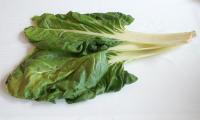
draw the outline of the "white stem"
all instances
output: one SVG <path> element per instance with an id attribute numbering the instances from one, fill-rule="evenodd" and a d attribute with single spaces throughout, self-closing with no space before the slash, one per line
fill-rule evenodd
<path id="1" fill-rule="evenodd" d="M 114 47 L 109 48 L 108 50 L 111 52 L 117 53 L 116 54 L 116 56 L 112 56 L 110 60 L 108 61 L 111 63 L 119 62 L 120 61 L 124 61 L 128 62 L 133 60 L 151 56 L 155 55 L 168 51 L 181 45 L 188 42 L 189 41 L 195 36 L 195 32 L 194 31 L 190 32 L 179 33 L 167 34 L 152 34 L 140 33 L 136 32 L 126 31 L 125 33 L 121 34 L 115 34 L 115 38 L 117 38 L 125 41 L 124 43 Z"/>
<path id="2" fill-rule="evenodd" d="M 186 43 L 192 39 L 190 38 L 192 38 L 196 35 L 195 31 L 188 32 L 165 34 L 155 34 L 143 33 L 130 31 L 126 31 L 123 33 L 117 33 L 113 36 L 111 37 L 118 39 L 126 41 L 135 42 L 143 43 L 148 44 L 157 44 L 162 45 L 160 44 L 167 45 L 174 45 L 179 44 Z"/>

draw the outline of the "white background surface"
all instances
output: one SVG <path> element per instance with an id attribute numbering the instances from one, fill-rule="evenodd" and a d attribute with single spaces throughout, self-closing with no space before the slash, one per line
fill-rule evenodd
<path id="1" fill-rule="evenodd" d="M 83 13 L 88 12 L 98 12 L 117 11 L 129 14 L 136 18 L 135 22 L 129 28 L 130 30 L 153 33 L 179 32 L 196 30 L 197 35 L 200 34 L 200 0 L 0 0 L 0 79 L 1 83 L 0 88 L 0 120 L 56 120 L 60 119 L 75 120 L 160 120 L 200 120 L 200 38 L 197 36 L 192 42 L 173 51 L 159 56 L 134 62 L 126 65 L 126 69 L 139 77 L 139 81 L 123 88 L 120 92 L 116 93 L 101 95 L 92 100 L 76 104 L 69 105 L 61 101 L 56 104 L 46 103 L 41 103 L 13 98 L 6 93 L 3 84 L 7 76 L 26 55 L 31 46 L 25 39 L 22 33 L 23 29 L 31 24 L 30 18 L 35 15 L 39 15 L 45 12 L 56 13 L 65 13 L 71 10 Z"/>

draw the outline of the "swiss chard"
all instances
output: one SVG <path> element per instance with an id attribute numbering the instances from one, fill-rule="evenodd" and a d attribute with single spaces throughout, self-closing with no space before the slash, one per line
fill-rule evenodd
<path id="1" fill-rule="evenodd" d="M 81 14 L 76 12 L 70 12 L 66 14 L 59 14 L 55 15 L 51 14 L 44 14 L 40 16 L 36 16 L 32 18 L 32 19 L 36 26 L 32 26 L 25 29 L 25 33 L 28 38 L 37 48 L 41 49 L 62 50 L 66 52 L 74 53 L 80 55 L 87 55 L 87 54 L 99 51 L 106 50 L 109 52 L 116 53 L 116 55 L 111 62 L 124 61 L 131 61 L 131 60 L 145 57 L 155 55 L 188 42 L 195 34 L 195 31 L 189 32 L 178 33 L 168 34 L 151 34 L 135 32 L 126 30 L 124 26 L 131 24 L 134 19 L 130 15 L 126 15 L 118 12 L 100 13 L 85 14 Z"/>
<path id="2" fill-rule="evenodd" d="M 30 42 L 36 46 L 36 50 L 21 63 L 7 79 L 7 87 L 10 94 L 18 98 L 31 99 L 39 101 L 47 101 L 54 102 L 58 99 L 64 99 L 69 103 L 73 103 L 93 98 L 97 95 L 102 93 L 118 91 L 126 84 L 130 84 L 136 81 L 137 77 L 124 70 L 123 64 L 125 62 L 161 53 L 186 43 L 195 35 L 195 32 L 191 32 L 167 34 L 149 34 L 129 31 L 124 29 L 126 26 L 132 23 L 134 19 L 130 15 L 126 15 L 118 12 L 84 14 L 82 14 L 75 12 L 70 12 L 66 14 L 59 14 L 55 15 L 51 14 L 45 14 L 33 17 L 34 26 L 30 26 L 24 30 L 25 34 Z"/>
<path id="3" fill-rule="evenodd" d="M 57 99 L 66 99 L 66 101 L 70 103 L 88 99 L 92 98 L 101 93 L 120 90 L 125 84 L 129 84 L 137 80 L 137 78 L 124 70 L 122 62 L 118 63 L 112 65 L 108 63 L 107 57 L 105 52 L 100 52 L 80 57 L 75 57 L 60 51 L 55 51 L 43 50 L 41 51 L 37 51 L 29 57 L 20 65 L 16 69 L 9 77 L 7 87 L 11 95 L 20 98 L 31 99 L 40 101 L 40 100 L 53 102 Z"/>

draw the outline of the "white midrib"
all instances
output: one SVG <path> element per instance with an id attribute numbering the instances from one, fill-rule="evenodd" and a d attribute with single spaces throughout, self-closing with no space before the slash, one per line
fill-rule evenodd
<path id="1" fill-rule="evenodd" d="M 62 31 L 64 34 L 65 32 L 78 33 L 88 35 L 100 36 L 105 37 L 116 39 L 123 41 L 128 41 L 133 43 L 148 44 L 166 45 L 177 45 L 181 44 L 186 43 L 192 39 L 195 35 L 195 31 L 187 32 L 178 33 L 162 34 L 154 34 L 144 33 L 129 31 L 125 31 L 121 33 L 110 34 L 104 33 L 98 33 L 87 31 L 74 30 L 64 29 L 47 29 L 45 30 Z"/>
<path id="2" fill-rule="evenodd" d="M 103 33 L 98 33 L 87 31 L 74 30 L 64 29 L 45 29 L 47 30 L 60 31 L 64 32 L 65 33 L 66 32 L 77 33 L 89 35 L 100 36 L 105 37 L 114 38 L 115 35 Z"/>

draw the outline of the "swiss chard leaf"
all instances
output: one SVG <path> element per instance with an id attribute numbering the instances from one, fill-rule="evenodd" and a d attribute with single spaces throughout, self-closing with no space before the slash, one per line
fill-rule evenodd
<path id="1" fill-rule="evenodd" d="M 60 50 L 78 55 L 85 55 L 96 52 L 106 50 L 109 52 L 114 52 L 117 54 L 111 58 L 111 63 L 125 61 L 130 61 L 136 59 L 154 55 L 164 52 L 183 44 L 188 42 L 195 34 L 195 31 L 190 32 L 167 34 L 151 34 L 135 32 L 125 30 L 125 27 L 133 22 L 134 18 L 133 19 L 130 15 L 126 15 L 122 13 L 116 12 L 100 13 L 82 14 L 75 12 L 70 12 L 66 14 L 48 14 L 46 13 L 40 16 L 33 17 L 33 21 L 36 25 L 26 28 L 24 31 L 29 40 L 39 49 Z"/>
<path id="2" fill-rule="evenodd" d="M 51 51 L 44 50 L 40 51 L 37 51 L 29 57 L 20 65 L 17 68 L 9 77 L 7 81 L 7 87 L 10 93 L 14 96 L 19 98 L 32 99 L 40 101 L 47 101 L 54 102 L 58 99 L 66 99 L 67 102 L 72 103 L 92 98 L 90 93 L 93 92 L 93 97 L 101 93 L 112 91 L 117 91 L 123 87 L 127 83 L 131 83 L 135 81 L 136 77 L 126 72 L 123 67 L 122 63 L 117 63 L 112 65 L 108 64 L 107 56 L 105 52 L 100 52 L 81 57 L 75 57 L 71 55 L 64 53 L 60 51 Z"/>
<path id="3" fill-rule="evenodd" d="M 87 54 L 105 50 L 109 48 L 117 45 L 121 43 L 121 41 L 117 41 L 113 39 L 108 38 L 101 36 L 90 35 L 73 32 L 69 32 L 64 30 L 56 29 L 46 29 L 35 27 L 30 27 L 24 30 L 26 35 L 29 39 L 37 48 L 41 49 L 60 50 L 71 53 L 79 55 L 87 55 Z"/>
<path id="4" fill-rule="evenodd" d="M 127 15 L 117 12 L 102 13 L 84 14 L 80 14 L 76 12 L 70 12 L 66 14 L 59 14 L 55 15 L 51 14 L 45 14 L 38 16 L 33 17 L 33 20 L 36 26 L 29 27 L 25 29 L 25 33 L 29 40 L 34 44 L 40 49 L 58 49 L 73 53 L 81 54 L 85 55 L 89 53 L 105 50 L 111 47 L 118 45 L 121 41 L 114 40 L 116 38 L 105 37 L 104 34 L 108 34 L 120 33 L 124 31 L 126 25 L 129 25 L 133 20 L 132 16 Z"/>

